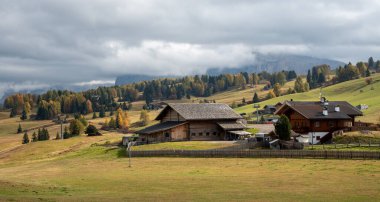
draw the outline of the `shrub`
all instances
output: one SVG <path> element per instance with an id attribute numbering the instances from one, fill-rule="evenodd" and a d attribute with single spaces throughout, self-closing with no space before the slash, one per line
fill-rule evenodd
<path id="1" fill-rule="evenodd" d="M 86 129 L 85 133 L 89 136 L 96 136 L 101 135 L 98 131 L 98 130 L 95 126 L 90 124 Z"/>

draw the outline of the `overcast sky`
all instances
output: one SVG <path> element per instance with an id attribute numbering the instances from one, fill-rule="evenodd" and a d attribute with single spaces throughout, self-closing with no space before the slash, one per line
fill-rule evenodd
<path id="1" fill-rule="evenodd" d="M 205 67 L 234 67 L 255 62 L 252 51 L 292 53 L 340 60 L 344 62 L 362 60 L 366 60 L 370 55 L 380 60 L 380 1 L 372 0 L 365 1 L 351 0 L 334 1 L 284 0 L 247 1 L 239 0 L 230 1 L 214 0 L 185 1 L 179 0 L 167 1 L 131 0 L 0 0 L 0 93 L 8 88 L 39 87 L 54 84 L 67 83 L 81 85 L 89 83 L 98 84 L 113 82 L 116 76 L 124 74 L 170 74 L 179 75 L 205 72 Z"/>

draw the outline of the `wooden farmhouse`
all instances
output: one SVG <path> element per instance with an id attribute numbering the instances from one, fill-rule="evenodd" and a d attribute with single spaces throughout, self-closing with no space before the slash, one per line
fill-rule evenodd
<path id="1" fill-rule="evenodd" d="M 200 104 L 178 103 L 168 104 L 159 114 L 155 119 L 161 122 L 157 124 L 136 132 L 139 136 L 139 141 L 146 143 L 156 142 L 175 141 L 198 140 L 230 140 L 237 139 L 241 136 L 247 135 L 248 133 L 244 131 L 246 127 L 243 123 L 243 118 L 227 105 L 226 104 L 206 103 Z"/>
<path id="2" fill-rule="evenodd" d="M 332 132 L 340 130 L 349 130 L 354 124 L 356 116 L 363 116 L 362 112 L 352 105 L 345 101 L 337 101 L 329 102 L 323 98 L 318 102 L 290 101 L 284 102 L 282 106 L 278 108 L 275 114 L 280 115 L 284 114 L 289 118 L 293 131 L 307 137 L 305 141 L 314 144 L 328 142 L 332 137 Z"/>

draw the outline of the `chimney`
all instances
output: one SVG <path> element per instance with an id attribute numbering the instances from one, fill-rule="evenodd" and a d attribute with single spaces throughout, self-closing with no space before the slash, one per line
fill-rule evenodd
<path id="1" fill-rule="evenodd" d="M 335 107 L 335 112 L 340 112 L 340 107 L 341 106 L 337 105 Z"/>
<path id="2" fill-rule="evenodd" d="M 323 110 L 323 112 L 322 112 L 324 116 L 327 116 L 328 115 L 328 111 L 327 107 L 324 107 Z"/>

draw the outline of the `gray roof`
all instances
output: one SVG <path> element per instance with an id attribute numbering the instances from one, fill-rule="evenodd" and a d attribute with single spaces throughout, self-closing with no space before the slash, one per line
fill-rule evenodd
<path id="1" fill-rule="evenodd" d="M 139 134 L 149 134 L 158 132 L 163 131 L 165 131 L 175 127 L 187 123 L 185 122 L 168 121 L 166 122 L 165 122 L 157 124 L 147 127 L 144 129 L 140 130 L 135 133 Z"/>
<path id="2" fill-rule="evenodd" d="M 165 107 L 157 117 L 156 120 L 160 120 L 161 118 L 166 112 L 170 107 L 179 114 L 186 120 L 219 120 L 228 119 L 232 120 L 241 119 L 243 118 L 238 114 L 230 107 L 226 104 L 208 103 L 202 103 L 198 104 L 192 103 L 168 103 L 168 106 Z"/>
<path id="3" fill-rule="evenodd" d="M 236 122 L 237 121 L 229 121 L 227 122 L 217 122 L 218 125 L 225 130 L 233 130 L 240 129 L 244 129 L 247 127 L 244 124 Z"/>
<path id="4" fill-rule="evenodd" d="M 292 101 L 288 101 L 276 111 L 276 114 L 283 114 L 286 110 L 290 108 L 296 111 L 306 118 L 309 119 L 351 119 L 350 115 L 351 116 L 363 116 L 362 112 L 352 105 L 345 101 L 329 101 L 327 106 L 322 104 L 321 102 L 310 102 Z M 323 108 L 326 107 L 328 111 L 328 115 L 326 116 L 322 114 Z M 335 106 L 339 106 L 340 110 L 339 112 L 335 112 Z"/>

